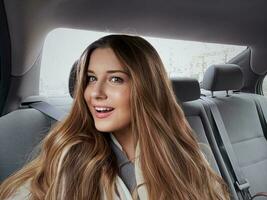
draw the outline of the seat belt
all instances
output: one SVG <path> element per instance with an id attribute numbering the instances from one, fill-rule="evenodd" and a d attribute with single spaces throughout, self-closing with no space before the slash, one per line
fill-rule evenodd
<path id="1" fill-rule="evenodd" d="M 38 110 L 48 116 L 58 121 L 62 121 L 65 117 L 68 114 L 62 110 L 59 109 L 45 102 L 41 102 L 43 101 L 39 102 L 36 102 L 29 104 L 29 107 L 31 107 L 37 110 Z"/>
<path id="2" fill-rule="evenodd" d="M 42 101 L 35 101 L 31 102 L 33 101 L 29 102 L 24 102 L 23 101 L 22 106 L 28 106 L 37 110 L 50 117 L 51 118 L 55 119 L 57 121 L 62 121 L 65 117 L 67 114 L 66 112 L 62 110 L 57 108 L 46 102 Z"/>
<path id="3" fill-rule="evenodd" d="M 239 165 L 232 146 L 225 127 L 219 110 L 218 109 L 217 105 L 211 100 L 207 97 L 202 96 L 201 99 L 207 102 L 209 106 L 211 113 L 211 115 L 215 123 L 225 150 L 227 154 L 227 156 L 230 162 L 236 180 L 235 184 L 240 192 L 244 199 L 245 200 L 252 200 L 257 197 L 261 197 L 263 196 L 267 198 L 267 193 L 265 192 L 260 192 L 251 197 L 251 195 L 249 191 L 250 186 L 248 181 L 245 177 L 242 170 Z"/>
<path id="4" fill-rule="evenodd" d="M 226 152 L 235 176 L 236 180 L 235 184 L 241 193 L 245 200 L 250 200 L 251 196 L 249 190 L 250 185 L 247 179 L 245 179 L 244 175 L 238 164 L 237 159 L 236 157 L 229 138 L 219 111 L 215 103 L 206 97 L 201 97 L 204 101 L 208 102 L 211 113 L 211 115 L 215 123 L 220 136 L 220 138 L 222 142 Z"/>

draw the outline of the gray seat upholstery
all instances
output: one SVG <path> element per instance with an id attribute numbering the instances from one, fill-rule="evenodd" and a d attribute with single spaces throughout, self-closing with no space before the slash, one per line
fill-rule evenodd
<path id="1" fill-rule="evenodd" d="M 240 69 L 237 65 L 221 65 L 217 66 L 215 65 L 210 67 L 204 75 L 203 86 L 205 90 L 209 90 L 213 92 L 213 97 L 207 97 L 213 102 L 214 102 L 219 110 L 221 116 L 233 149 L 238 161 L 239 166 L 250 183 L 250 191 L 252 195 L 256 194 L 258 192 L 267 192 L 267 143 L 260 121 L 255 102 L 255 98 L 260 98 L 259 95 L 235 92 L 228 95 L 224 92 L 217 92 L 215 91 L 230 90 L 239 90 L 242 86 L 242 73 Z M 219 133 L 214 129 L 217 139 Z M 263 100 L 261 103 L 267 105 Z M 267 199 L 263 197 L 258 198 L 259 199 Z M 210 120 L 211 124 L 214 121 Z"/>
<path id="2" fill-rule="evenodd" d="M 71 97 L 59 98 L 54 97 L 52 98 L 44 98 L 35 96 L 33 97 L 29 97 L 22 102 L 22 108 L 12 112 L 0 118 L 0 182 L 13 173 L 21 168 L 25 164 L 29 161 L 37 154 L 40 149 L 39 143 L 47 134 L 56 121 L 47 115 L 39 111 L 28 106 L 29 102 L 34 102 L 34 98 L 37 101 L 44 101 L 51 105 L 55 108 L 63 111 L 68 114 L 72 101 Z"/>
<path id="3" fill-rule="evenodd" d="M 38 145 L 43 138 L 49 130 L 53 122 L 54 121 L 40 112 L 34 109 L 21 109 L 10 113 L 0 118 L 0 182 L 2 181 L 11 174 L 19 169 L 33 157 L 37 153 L 38 149 Z"/>
<path id="4" fill-rule="evenodd" d="M 233 185 L 230 177 L 223 160 L 218 147 L 215 140 L 214 135 L 207 116 L 204 107 L 200 98 L 200 87 L 198 82 L 196 79 L 188 78 L 181 78 L 172 80 L 174 92 L 175 92 L 177 100 L 181 105 L 186 117 L 188 122 L 193 130 L 195 135 L 201 146 L 200 146 L 208 161 L 212 167 L 218 174 L 222 176 L 228 185 L 229 186 L 229 190 L 232 196 L 231 200 L 232 199 L 238 199 L 238 198 Z"/>
<path id="5" fill-rule="evenodd" d="M 211 131 L 212 130 L 208 128 L 210 127 L 205 127 L 203 120 L 208 119 L 206 118 L 205 117 L 205 112 L 203 108 L 203 107 L 199 101 L 200 97 L 200 89 L 198 81 L 194 79 L 184 78 L 179 78 L 181 79 L 176 79 L 172 80 L 173 87 L 176 95 L 177 100 L 181 105 L 187 119 L 190 125 L 194 132 L 195 136 L 197 139 L 199 143 L 206 144 L 209 149 L 209 143 L 206 134 L 207 131 Z M 208 159 L 211 163 L 212 167 L 220 174 L 219 169 L 217 165 L 214 157 L 212 153 L 207 149 L 205 149 L 205 146 L 201 146 L 203 147 Z M 187 92 L 190 91 L 192 92 Z"/>

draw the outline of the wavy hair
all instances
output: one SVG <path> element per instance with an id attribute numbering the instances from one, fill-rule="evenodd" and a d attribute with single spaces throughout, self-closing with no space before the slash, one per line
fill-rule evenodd
<path id="1" fill-rule="evenodd" d="M 225 183 L 211 168 L 204 157 L 181 108 L 176 101 L 171 82 L 168 77 L 163 64 L 156 50 L 145 40 L 139 36 L 119 35 L 108 35 L 96 41 L 87 47 L 81 56 L 78 62 L 77 80 L 73 104 L 70 113 L 63 122 L 59 122 L 43 140 L 40 154 L 23 168 L 5 181 L 0 187 L 0 199 L 4 199 L 13 193 L 22 185 L 28 183 L 30 192 L 30 199 L 35 200 L 82 200 L 88 199 L 97 200 L 102 198 L 103 189 L 107 192 L 108 199 L 112 199 L 115 188 L 115 178 L 118 172 L 116 158 L 111 149 L 108 135 L 96 129 L 93 118 L 86 104 L 84 97 L 84 92 L 87 85 L 86 74 L 92 52 L 98 48 L 111 48 L 130 74 L 131 86 L 130 108 L 131 116 L 131 127 L 135 140 L 139 142 L 141 155 L 140 156 L 141 167 L 150 200 L 161 199 L 172 199 L 195 200 L 199 199 L 212 200 L 226 200 L 230 199 Z"/>

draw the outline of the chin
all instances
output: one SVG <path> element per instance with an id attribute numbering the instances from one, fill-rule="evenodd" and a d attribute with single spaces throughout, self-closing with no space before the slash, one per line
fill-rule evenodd
<path id="1" fill-rule="evenodd" d="M 106 125 L 99 123 L 100 124 L 95 124 L 96 129 L 101 132 L 110 132 L 114 131 L 114 127 L 113 129 L 112 126 Z"/>

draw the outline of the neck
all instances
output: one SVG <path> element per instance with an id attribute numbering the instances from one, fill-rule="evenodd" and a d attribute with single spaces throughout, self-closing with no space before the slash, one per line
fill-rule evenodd
<path id="1" fill-rule="evenodd" d="M 135 156 L 135 152 L 134 141 L 133 135 L 130 130 L 126 130 L 128 131 L 119 131 L 113 132 L 113 134 L 116 138 L 122 147 L 124 152 L 125 152 L 129 160 L 133 161 Z"/>

